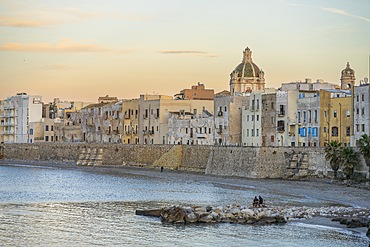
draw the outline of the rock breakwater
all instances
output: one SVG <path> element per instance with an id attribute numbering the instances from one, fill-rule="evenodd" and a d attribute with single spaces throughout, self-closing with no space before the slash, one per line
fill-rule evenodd
<path id="1" fill-rule="evenodd" d="M 348 219 L 360 219 L 364 222 L 369 219 L 370 211 L 369 209 L 346 207 L 319 207 L 315 208 L 311 207 L 274 207 L 258 208 L 236 205 L 212 207 L 214 206 L 191 206 L 187 207 L 175 206 L 167 207 L 161 209 L 159 215 L 162 221 L 166 223 L 180 223 L 184 224 L 197 223 L 219 223 L 223 222 L 228 223 L 254 224 L 258 225 L 275 224 L 285 224 L 288 220 L 305 219 L 309 219 L 315 217 L 322 217 L 333 218 L 344 217 Z M 147 215 L 154 216 L 149 214 Z"/>

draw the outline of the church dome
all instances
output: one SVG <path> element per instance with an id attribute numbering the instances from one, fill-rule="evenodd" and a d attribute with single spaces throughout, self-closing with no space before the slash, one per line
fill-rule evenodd
<path id="1" fill-rule="evenodd" d="M 252 61 L 252 51 L 247 47 L 243 52 L 243 61 L 236 67 L 232 73 L 237 75 L 237 77 L 259 77 L 260 70 L 258 66 Z"/>

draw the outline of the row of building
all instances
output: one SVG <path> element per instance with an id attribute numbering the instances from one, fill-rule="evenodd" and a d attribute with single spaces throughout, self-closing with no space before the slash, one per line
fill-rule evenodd
<path id="1" fill-rule="evenodd" d="M 140 98 L 119 100 L 115 97 L 99 97 L 98 103 L 84 102 L 80 101 L 66 102 L 55 99 L 52 103 L 43 104 L 41 96 L 33 96 L 21 93 L 0 101 L 0 142 L 5 143 L 66 142 L 142 144 L 224 145 L 257 146 L 324 146 L 334 139 L 346 145 L 353 147 L 363 134 L 369 134 L 370 96 L 369 84 L 366 78 L 356 86 L 355 72 L 348 63 L 342 71 L 339 85 L 318 80 L 314 81 L 307 79 L 302 82 L 283 83 L 279 89 L 265 88 L 264 72 L 252 61 L 252 51 L 247 47 L 243 52 L 243 60 L 230 74 L 230 91 L 225 91 L 215 94 L 214 90 L 205 88 L 204 84 L 199 83 L 189 89 L 184 89 L 174 96 L 158 95 L 140 95 Z"/>

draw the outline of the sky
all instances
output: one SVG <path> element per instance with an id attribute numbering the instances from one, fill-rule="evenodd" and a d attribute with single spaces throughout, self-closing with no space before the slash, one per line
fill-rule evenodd
<path id="1" fill-rule="evenodd" d="M 138 98 L 140 94 L 156 94 L 173 95 L 200 82 L 216 92 L 229 89 L 230 74 L 241 61 L 243 51 L 247 46 L 252 50 L 254 62 L 265 72 L 266 86 L 278 88 L 281 83 L 302 80 L 306 78 L 317 79 L 339 84 L 341 71 L 349 61 L 356 74 L 356 84 L 369 74 L 370 38 L 370 0 L 263 0 L 259 1 L 245 0 L 155 0 L 62 0 L 0 0 L 0 100 L 21 92 L 33 95 L 41 95 L 44 102 L 50 102 L 55 98 L 96 102 L 98 97 L 108 95 L 121 99 Z"/>

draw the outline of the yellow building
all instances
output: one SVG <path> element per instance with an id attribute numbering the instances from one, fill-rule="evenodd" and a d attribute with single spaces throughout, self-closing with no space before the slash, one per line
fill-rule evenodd
<path id="1" fill-rule="evenodd" d="M 320 124 L 321 128 L 320 135 L 320 146 L 324 146 L 332 141 L 337 141 L 341 143 L 345 146 L 350 146 L 351 140 L 354 136 L 354 123 L 353 100 L 353 92 L 355 81 L 355 74 L 354 70 L 350 68 L 349 62 L 347 62 L 346 68 L 341 71 L 341 90 L 320 90 Z"/>
<path id="2" fill-rule="evenodd" d="M 139 142 L 139 134 L 138 136 L 139 130 L 139 107 L 140 103 L 139 99 L 129 99 L 127 100 L 123 100 L 122 103 L 123 128 L 122 137 L 122 143 L 125 144 L 138 144 Z"/>
<path id="3" fill-rule="evenodd" d="M 350 145 L 350 142 L 353 131 L 353 121 L 352 98 L 349 90 L 320 90 L 320 124 L 321 128 L 320 135 L 320 145 L 324 146 L 332 141 L 337 141 L 343 143 L 343 145 L 348 146 Z"/>

